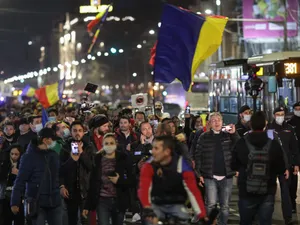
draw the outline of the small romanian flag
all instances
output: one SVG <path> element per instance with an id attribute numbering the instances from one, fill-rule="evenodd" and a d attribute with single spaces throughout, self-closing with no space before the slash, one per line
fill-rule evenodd
<path id="1" fill-rule="evenodd" d="M 27 85 L 22 91 L 22 96 L 33 97 L 34 97 L 35 93 L 36 90 L 29 85 Z"/>
<path id="2" fill-rule="evenodd" d="M 106 9 L 102 11 L 97 14 L 95 19 L 90 22 L 87 26 L 88 33 L 89 32 L 91 32 L 94 27 L 100 22 L 104 22 L 102 21 L 105 20 L 108 13 L 109 12 L 112 10 L 112 6 L 110 4 Z"/>
<path id="3" fill-rule="evenodd" d="M 206 16 L 198 15 L 186 10 L 185 10 L 166 4 L 164 6 L 160 30 L 158 36 L 157 46 L 154 49 L 156 53 L 152 52 L 151 57 L 150 64 L 154 64 L 154 76 L 155 82 L 164 83 L 171 83 L 176 79 L 180 80 L 185 90 L 190 91 L 196 70 L 202 62 L 214 53 L 219 47 L 221 45 L 223 33 L 228 20 L 228 17 L 216 16 Z"/>
<path id="4" fill-rule="evenodd" d="M 63 91 L 64 85 L 64 80 L 60 81 L 51 85 L 48 85 L 36 90 L 35 93 L 35 95 L 38 100 L 45 109 L 46 109 L 53 105 L 61 99 Z"/>

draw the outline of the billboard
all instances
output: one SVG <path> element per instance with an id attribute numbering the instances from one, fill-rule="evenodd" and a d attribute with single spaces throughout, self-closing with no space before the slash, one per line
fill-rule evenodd
<path id="1" fill-rule="evenodd" d="M 284 0 L 243 0 L 243 19 L 261 19 L 267 21 L 257 22 L 250 22 L 244 21 L 243 24 L 244 39 L 259 38 L 279 38 L 284 36 L 284 28 L 283 23 L 270 22 L 266 20 L 284 21 L 284 12 L 285 14 Z M 293 37 L 298 35 L 298 23 L 297 25 L 298 17 L 298 0 L 287 0 L 287 23 L 288 37 Z"/>

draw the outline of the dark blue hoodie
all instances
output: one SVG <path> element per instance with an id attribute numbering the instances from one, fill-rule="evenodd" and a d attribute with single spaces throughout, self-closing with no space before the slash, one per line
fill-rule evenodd
<path id="1" fill-rule="evenodd" d="M 36 198 L 40 185 L 41 185 L 40 191 L 39 202 L 40 207 L 55 207 L 60 206 L 61 202 L 59 186 L 59 156 L 55 151 L 51 150 L 40 150 L 37 146 L 36 141 L 32 141 L 29 145 L 26 153 L 22 156 L 19 169 L 19 172 L 15 181 L 14 187 L 12 192 L 11 203 L 12 206 L 19 206 L 24 192 L 25 187 L 25 198 Z M 48 163 L 46 167 L 46 159 Z M 40 181 L 43 179 L 43 182 Z"/>

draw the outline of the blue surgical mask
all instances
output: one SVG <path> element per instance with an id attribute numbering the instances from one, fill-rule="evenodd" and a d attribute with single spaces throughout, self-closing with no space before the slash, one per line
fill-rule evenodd
<path id="1" fill-rule="evenodd" d="M 56 141 L 52 141 L 52 142 L 49 146 L 48 144 L 48 149 L 52 149 L 55 148 L 56 144 Z"/>
<path id="2" fill-rule="evenodd" d="M 54 121 L 55 122 L 56 121 L 56 117 L 49 117 L 48 120 L 50 122 Z"/>
<path id="3" fill-rule="evenodd" d="M 35 127 L 35 131 L 36 133 L 40 132 L 43 128 L 42 122 L 41 124 L 36 124 Z"/>
<path id="4" fill-rule="evenodd" d="M 68 138 L 70 135 L 70 130 L 68 129 L 64 129 L 63 132 L 63 136 L 64 138 Z"/>

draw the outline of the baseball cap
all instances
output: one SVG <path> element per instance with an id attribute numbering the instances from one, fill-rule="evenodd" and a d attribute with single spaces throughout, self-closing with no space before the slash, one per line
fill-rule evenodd
<path id="1" fill-rule="evenodd" d="M 51 138 L 52 140 L 56 140 L 57 138 L 55 132 L 52 128 L 46 128 L 48 127 L 44 128 L 38 133 L 38 137 L 41 139 L 46 138 Z"/>
<path id="2" fill-rule="evenodd" d="M 300 106 L 300 102 L 298 102 L 294 104 L 293 107 L 294 108 Z"/>
<path id="3" fill-rule="evenodd" d="M 242 106 L 239 110 L 239 114 L 245 112 L 246 110 L 250 110 L 251 108 L 247 105 Z"/>
<path id="4" fill-rule="evenodd" d="M 273 114 L 277 113 L 278 112 L 284 111 L 285 113 L 285 111 L 284 107 L 277 107 L 276 109 L 275 107 Z"/>

